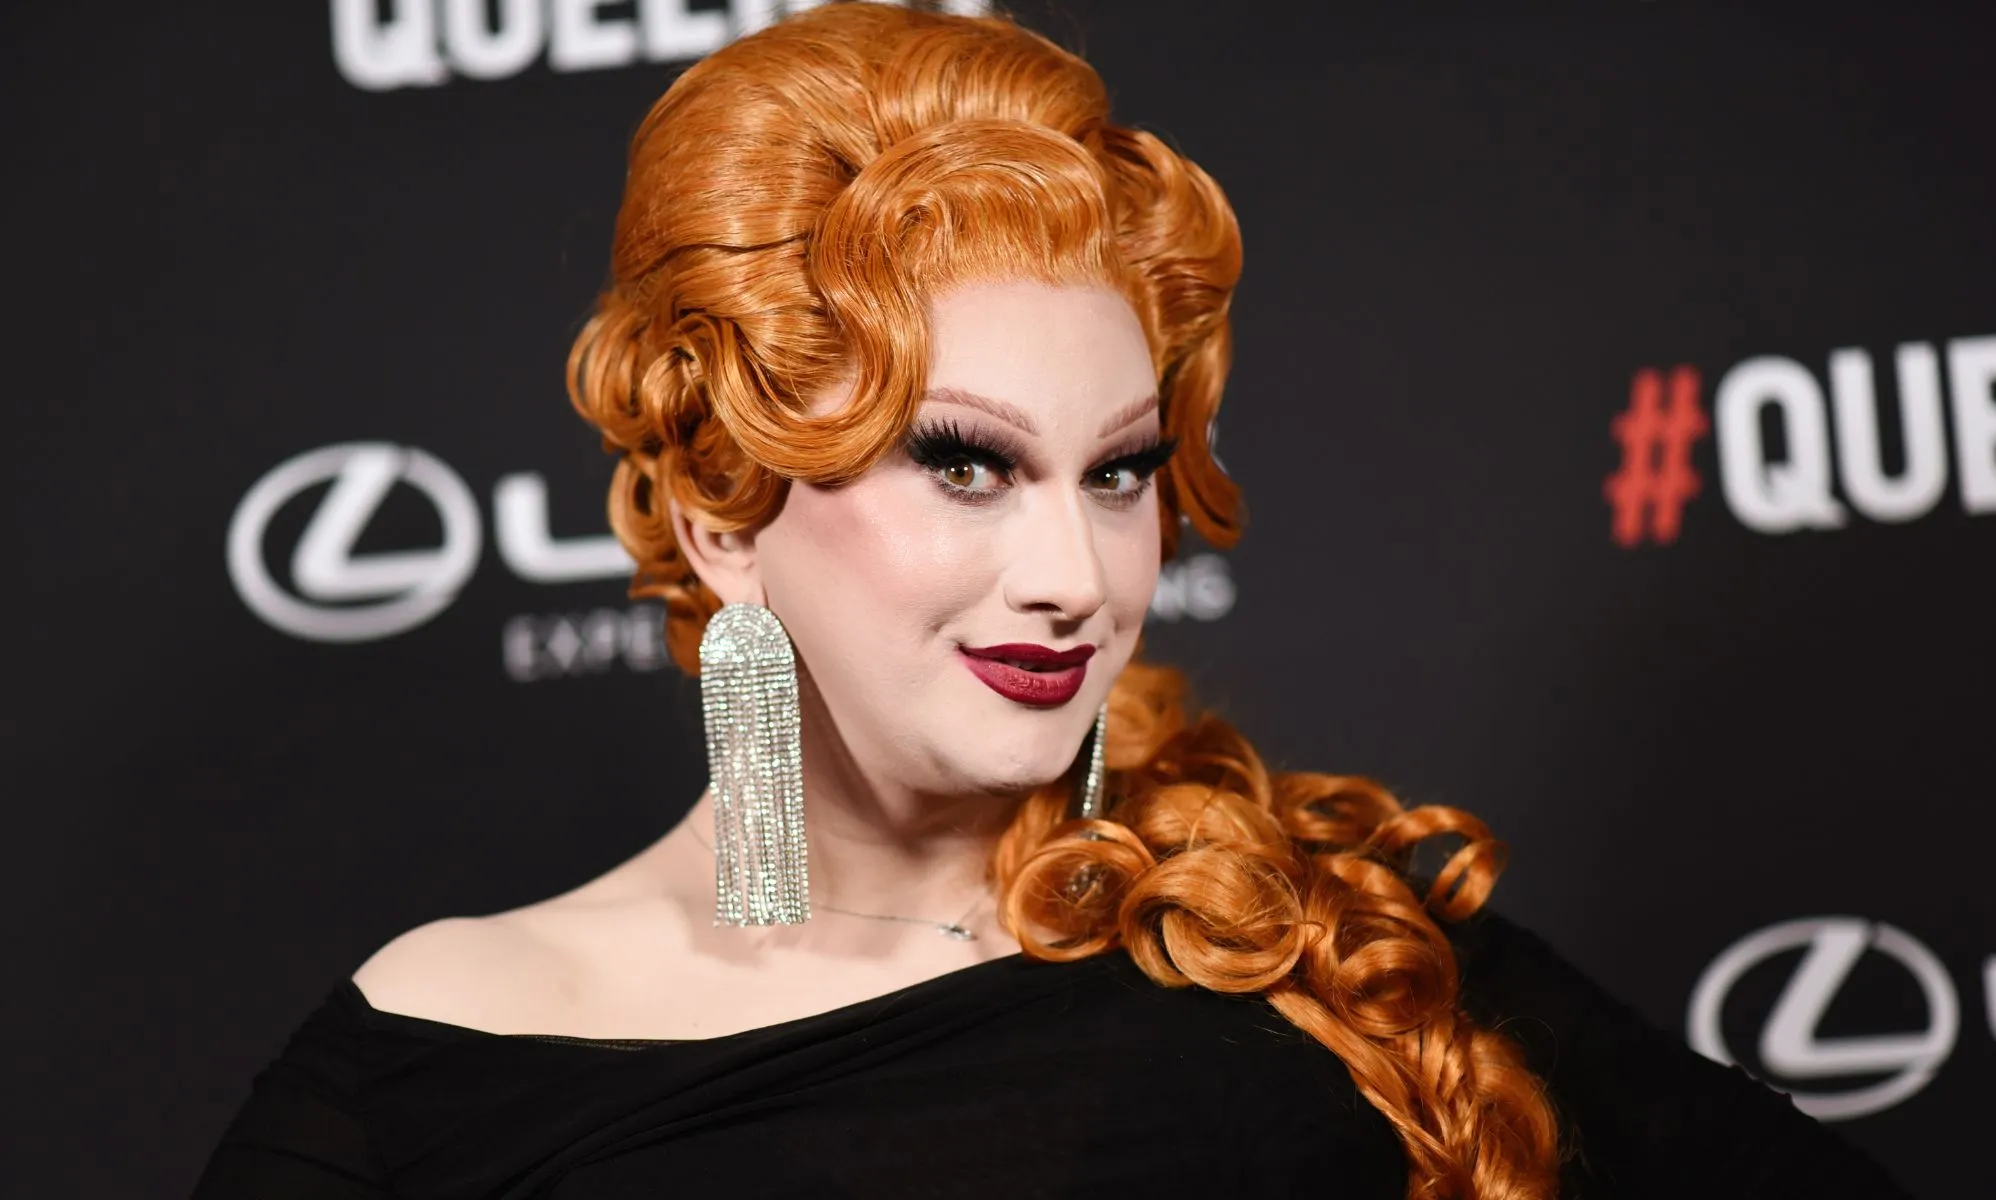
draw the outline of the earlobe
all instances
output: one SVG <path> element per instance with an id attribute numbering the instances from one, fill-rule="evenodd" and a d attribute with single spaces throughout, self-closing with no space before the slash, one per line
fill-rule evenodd
<path id="1" fill-rule="evenodd" d="M 716 531 L 686 513 L 675 498 L 668 498 L 668 509 L 674 537 L 688 563 L 697 575 L 724 603 L 764 603 L 764 596 L 756 561 L 756 538 L 752 531 Z"/>

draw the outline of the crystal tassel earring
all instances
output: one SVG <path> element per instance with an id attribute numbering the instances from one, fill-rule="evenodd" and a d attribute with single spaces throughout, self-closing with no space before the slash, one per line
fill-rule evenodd
<path id="1" fill-rule="evenodd" d="M 1095 819 L 1101 816 L 1106 775 L 1104 757 L 1108 705 L 1105 701 L 1098 713 L 1090 738 L 1087 766 L 1081 787 L 1079 816 L 1084 819 Z"/>
<path id="2" fill-rule="evenodd" d="M 701 688 L 715 825 L 716 925 L 804 924 L 810 917 L 804 824 L 800 716 L 795 654 L 783 626 L 771 610 L 759 604 L 736 603 L 723 606 L 708 622 L 699 649 Z"/>

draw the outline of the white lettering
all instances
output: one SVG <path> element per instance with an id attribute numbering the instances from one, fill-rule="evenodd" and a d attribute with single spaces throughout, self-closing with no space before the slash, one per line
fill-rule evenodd
<path id="1" fill-rule="evenodd" d="M 762 29 L 782 17 L 822 6 L 831 0 L 731 0 L 729 7 L 735 36 L 744 36 Z M 990 8 L 989 0 L 944 0 L 939 6 L 942 11 L 959 16 L 978 17 L 988 15 Z"/>
<path id="2" fill-rule="evenodd" d="M 1947 483 L 1939 364 L 1934 348 L 1926 343 L 1906 343 L 1897 348 L 1896 371 L 1905 458 L 1905 469 L 1895 480 L 1884 473 L 1879 442 L 1879 415 L 1875 397 L 1873 360 L 1862 348 L 1837 349 L 1830 357 L 1830 375 L 1837 442 L 1837 457 L 1845 498 L 1868 518 L 1884 522 L 1904 522 L 1931 511 Z"/>
<path id="3" fill-rule="evenodd" d="M 1207 621 L 1217 620 L 1230 612 L 1236 600 L 1237 594 L 1226 560 L 1215 554 L 1193 555 L 1185 566 L 1184 608 L 1187 614 L 1196 620 Z"/>
<path id="4" fill-rule="evenodd" d="M 1731 369 L 1718 385 L 1714 404 L 1723 492 L 1728 505 L 1743 524 L 1762 533 L 1781 533 L 1803 528 L 1836 528 L 1845 522 L 1843 510 L 1830 493 L 1831 459 L 1824 398 L 1814 377 L 1801 364 L 1776 355 L 1745 360 Z M 1770 463 L 1761 433 L 1760 413 L 1770 403 L 1780 410 L 1786 442 L 1786 461 Z"/>
<path id="5" fill-rule="evenodd" d="M 1985 992 L 1985 1005 L 1992 1035 L 1996 1035 L 1996 954 L 1986 959 L 1983 965 L 1983 981 Z"/>
<path id="6" fill-rule="evenodd" d="M 494 488 L 495 539 L 502 560 L 521 578 L 535 583 L 559 583 L 629 576 L 635 565 L 613 536 L 600 536 L 556 541 L 549 532 L 546 483 L 538 473 L 522 472 L 503 477 Z"/>
<path id="7" fill-rule="evenodd" d="M 578 71 L 623 66 L 637 60 L 639 48 L 638 30 L 632 22 L 606 19 L 599 11 L 613 0 L 552 0 L 551 33 L 548 50 L 548 62 L 555 71 Z"/>
<path id="8" fill-rule="evenodd" d="M 380 20 L 376 0 L 333 0 L 331 11 L 334 56 L 337 69 L 350 84 L 367 90 L 382 91 L 405 86 L 435 85 L 447 79 L 447 72 L 436 51 L 434 15 L 430 0 L 392 0 L 391 15 L 385 23 Z"/>
<path id="9" fill-rule="evenodd" d="M 766 27 L 785 14 L 789 7 L 783 0 L 731 0 L 730 8 L 735 36 L 745 36 Z"/>
<path id="10" fill-rule="evenodd" d="M 689 12 L 688 0 L 639 0 L 639 16 L 646 56 L 655 61 L 668 61 L 701 57 L 717 49 L 728 40 L 729 28 L 727 15 L 719 11 Z"/>
<path id="11" fill-rule="evenodd" d="M 487 26 L 487 0 L 444 0 L 444 39 L 451 65 L 462 75 L 480 79 L 506 78 L 524 69 L 539 52 L 545 37 L 541 0 L 499 0 L 496 29 Z"/>
<path id="12" fill-rule="evenodd" d="M 454 74 L 487 80 L 509 77 L 525 69 L 545 46 L 550 69 L 562 73 L 624 66 L 640 61 L 688 61 L 716 51 L 733 37 L 758 31 L 784 16 L 821 5 L 829 0 L 733 0 L 727 5 L 693 10 L 693 0 L 635 0 L 635 18 L 602 11 L 629 0 L 331 0 L 334 58 L 341 75 L 356 87 L 375 91 L 446 83 Z M 948 0 L 939 7 L 956 15 L 981 16 L 989 12 L 988 0 Z M 442 24 L 442 53 L 438 45 L 439 5 Z"/>
<path id="13" fill-rule="evenodd" d="M 1972 514 L 1996 511 L 1996 336 L 1956 339 L 1948 344 L 1949 377 L 1962 509 Z"/>
<path id="14" fill-rule="evenodd" d="M 587 614 L 521 615 L 510 619 L 501 630 L 502 664 L 508 676 L 518 682 L 606 673 L 619 663 L 632 672 L 652 672 L 670 664 L 663 634 L 664 607 L 654 604 L 643 604 L 621 611 L 601 607 Z"/>
<path id="15" fill-rule="evenodd" d="M 1200 553 L 1178 562 L 1166 563 L 1161 570 L 1149 610 L 1149 615 L 1166 622 L 1188 617 L 1198 621 L 1215 621 L 1227 615 L 1236 603 L 1237 591 L 1226 559 L 1214 553 Z"/>
<path id="16" fill-rule="evenodd" d="M 538 678 L 539 654 L 532 617 L 521 616 L 509 620 L 502 630 L 502 663 L 508 675 L 517 682 L 527 682 Z"/>
<path id="17" fill-rule="evenodd" d="M 648 604 L 629 609 L 623 623 L 621 644 L 624 661 L 631 670 L 645 672 L 661 669 L 671 664 L 670 654 L 665 638 L 666 609 L 662 606 Z"/>

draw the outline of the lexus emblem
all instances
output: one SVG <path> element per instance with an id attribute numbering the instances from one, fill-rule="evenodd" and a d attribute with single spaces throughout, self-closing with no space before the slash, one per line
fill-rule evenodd
<path id="1" fill-rule="evenodd" d="M 1757 1049 L 1759 1060 L 1776 1083 L 1886 1073 L 1884 1080 L 1840 1091 L 1790 1091 L 1797 1108 L 1823 1121 L 1847 1119 L 1882 1111 L 1923 1089 L 1954 1048 L 1959 1028 L 1958 996 L 1944 966 L 1926 946 L 1897 927 L 1846 915 L 1792 920 L 1751 933 L 1723 951 L 1698 980 L 1690 1002 L 1687 1040 L 1696 1051 L 1723 1064 L 1736 1061 L 1723 1039 L 1721 1014 L 1733 986 L 1751 969 L 1778 954 L 1797 949 L 1804 951 L 1764 1023 Z M 1916 980 L 1928 1010 L 1926 1028 L 1918 1031 L 1830 1037 L 1818 1033 L 1821 1021 L 1863 955 L 1875 951 L 1893 960 Z"/>
<path id="2" fill-rule="evenodd" d="M 227 535 L 227 566 L 232 583 L 245 604 L 268 624 L 298 637 L 329 642 L 356 642 L 388 637 L 420 625 L 448 607 L 475 568 L 481 551 L 481 523 L 475 500 L 465 483 L 444 463 L 419 449 L 378 442 L 350 442 L 316 449 L 288 459 L 259 479 L 236 507 Z M 407 483 L 426 497 L 442 520 L 443 544 L 429 549 L 355 555 L 354 545 L 396 484 Z M 296 595 L 279 585 L 265 565 L 265 539 L 271 519 L 292 498 L 327 479 L 333 481 L 298 541 L 290 561 Z"/>

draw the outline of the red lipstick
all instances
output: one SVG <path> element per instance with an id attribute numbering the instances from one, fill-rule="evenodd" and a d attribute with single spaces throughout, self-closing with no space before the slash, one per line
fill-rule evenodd
<path id="1" fill-rule="evenodd" d="M 1060 650 L 1031 643 L 1007 643 L 984 647 L 960 647 L 965 664 L 981 681 L 1009 700 L 1038 707 L 1056 706 L 1071 700 L 1079 691 L 1086 676 L 1086 663 L 1096 650 L 1091 644 Z"/>

